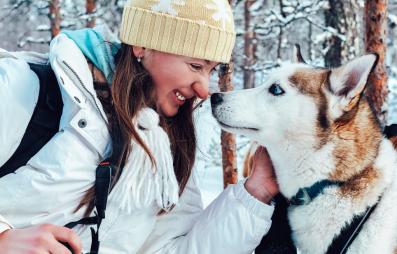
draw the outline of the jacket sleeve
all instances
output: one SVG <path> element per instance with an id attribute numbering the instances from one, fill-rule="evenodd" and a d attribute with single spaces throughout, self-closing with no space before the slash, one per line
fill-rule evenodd
<path id="1" fill-rule="evenodd" d="M 260 242 L 271 226 L 271 218 L 274 208 L 259 201 L 249 194 L 244 187 L 244 181 L 240 181 L 237 185 L 231 185 L 227 188 L 204 210 L 202 208 L 201 195 L 196 183 L 195 177 L 192 176 L 181 197 L 179 205 L 174 208 L 169 214 L 161 216 L 157 220 L 155 228 L 141 249 L 139 253 L 166 253 L 170 254 L 177 253 L 202 254 L 211 253 L 228 253 L 232 254 L 245 253 L 251 253 Z"/>
<path id="2" fill-rule="evenodd" d="M 15 56 L 8 52 L 0 49 L 0 98 L 1 102 L 0 111 L 0 167 L 10 158 L 17 148 L 21 140 L 32 115 L 38 98 L 39 88 L 39 81 L 37 77 L 24 60 L 16 58 Z"/>
<path id="3" fill-rule="evenodd" d="M 22 139 L 23 135 L 32 115 L 38 98 L 39 88 L 39 82 L 36 76 L 25 61 L 17 58 L 7 51 L 0 49 L 0 98 L 1 102 L 0 111 L 0 167 L 10 158 L 17 148 Z M 4 217 L 0 215 L 0 233 L 7 229 L 11 228 L 11 225 L 6 221 Z"/>

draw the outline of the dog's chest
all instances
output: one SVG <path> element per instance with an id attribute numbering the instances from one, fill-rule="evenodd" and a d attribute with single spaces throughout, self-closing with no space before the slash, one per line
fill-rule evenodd
<path id="1" fill-rule="evenodd" d="M 309 254 L 322 254 L 326 252 L 335 235 L 339 234 L 342 227 L 353 217 L 350 212 L 344 213 L 342 207 L 338 206 L 336 200 L 332 196 L 326 197 L 329 195 L 321 195 L 309 204 L 308 205 L 292 207 L 289 210 L 288 215 L 292 231 L 293 238 L 295 243 L 302 253 Z"/>
<path id="2" fill-rule="evenodd" d="M 353 215 L 363 213 L 367 207 L 358 207 L 347 199 L 342 199 L 336 195 L 335 190 L 330 190 L 325 194 L 320 196 L 309 204 L 304 206 L 291 207 L 288 214 L 294 241 L 301 253 L 310 254 L 322 254 L 326 252 L 331 244 L 335 236 L 339 235 L 343 227 L 348 226 L 353 219 Z M 397 244 L 397 206 L 393 205 L 397 199 L 397 190 L 395 182 L 393 187 L 389 188 L 382 196 L 382 199 L 362 228 L 359 234 L 348 250 L 347 254 L 376 253 L 392 253 Z"/>

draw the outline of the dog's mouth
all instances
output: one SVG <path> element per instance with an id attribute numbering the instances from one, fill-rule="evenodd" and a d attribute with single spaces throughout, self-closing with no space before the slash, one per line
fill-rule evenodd
<path id="1" fill-rule="evenodd" d="M 229 125 L 219 121 L 218 119 L 218 123 L 222 126 L 221 127 L 229 129 L 245 130 L 255 131 L 259 131 L 259 129 L 258 128 L 250 127 L 234 126 Z"/>

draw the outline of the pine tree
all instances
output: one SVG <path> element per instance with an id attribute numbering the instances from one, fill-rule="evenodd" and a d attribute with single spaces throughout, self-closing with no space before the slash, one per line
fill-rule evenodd
<path id="1" fill-rule="evenodd" d="M 225 189 L 229 184 L 233 184 L 237 183 L 238 179 L 237 167 L 237 163 L 236 142 L 235 135 L 222 130 L 221 133 L 222 158 L 223 170 L 224 187 Z M 221 92 L 232 91 L 233 89 L 232 79 L 233 69 L 233 59 L 230 64 L 222 64 L 219 73 L 219 87 Z M 233 5 L 232 4 L 232 0 L 229 0 L 229 4 Z"/>
<path id="2" fill-rule="evenodd" d="M 61 29 L 61 22 L 60 5 L 60 1 L 58 0 L 52 0 L 50 1 L 49 2 L 49 12 L 48 16 L 50 20 L 51 37 L 53 38 L 54 37 L 59 34 L 59 33 Z"/>
<path id="3" fill-rule="evenodd" d="M 388 92 L 387 85 L 387 76 L 385 63 L 386 49 L 386 40 L 387 18 L 387 0 L 381 0 L 377 1 L 365 0 L 365 48 L 367 52 L 372 52 L 377 53 L 379 57 L 377 65 L 369 77 L 367 89 L 366 93 L 378 116 L 384 124 L 385 120 L 384 112 L 382 112 L 382 107 L 386 100 Z"/>
<path id="4" fill-rule="evenodd" d="M 347 60 L 351 60 L 359 54 L 358 18 L 357 12 L 359 8 L 358 5 L 358 0 L 328 0 L 329 7 L 324 12 L 325 26 L 331 27 L 337 31 L 337 33 L 343 35 L 343 37 L 335 34 L 329 37 L 324 43 L 324 48 L 326 51 L 324 58 L 326 67 L 337 67 Z"/>
<path id="5" fill-rule="evenodd" d="M 252 23 L 251 22 L 251 16 L 250 7 L 254 4 L 256 0 L 245 0 L 244 11 L 245 30 L 244 35 L 244 88 L 253 88 L 255 85 L 255 74 L 252 68 L 256 61 L 255 53 L 256 51 L 256 38 Z"/>
<path id="6" fill-rule="evenodd" d="M 95 27 L 96 23 L 96 19 L 94 15 L 96 11 L 96 0 L 87 0 L 86 3 L 86 12 L 88 16 L 87 22 L 86 26 L 89 27 Z"/>

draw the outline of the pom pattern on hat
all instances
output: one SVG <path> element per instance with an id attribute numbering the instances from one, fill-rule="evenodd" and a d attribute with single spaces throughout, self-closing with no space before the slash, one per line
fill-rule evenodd
<path id="1" fill-rule="evenodd" d="M 196 58 L 219 62 L 228 63 L 230 60 L 235 40 L 235 34 L 232 11 L 230 6 L 226 0 L 131 0 L 124 6 L 123 17 L 120 32 L 120 40 L 125 43 L 131 45 L 139 46 L 164 52 Z"/>

